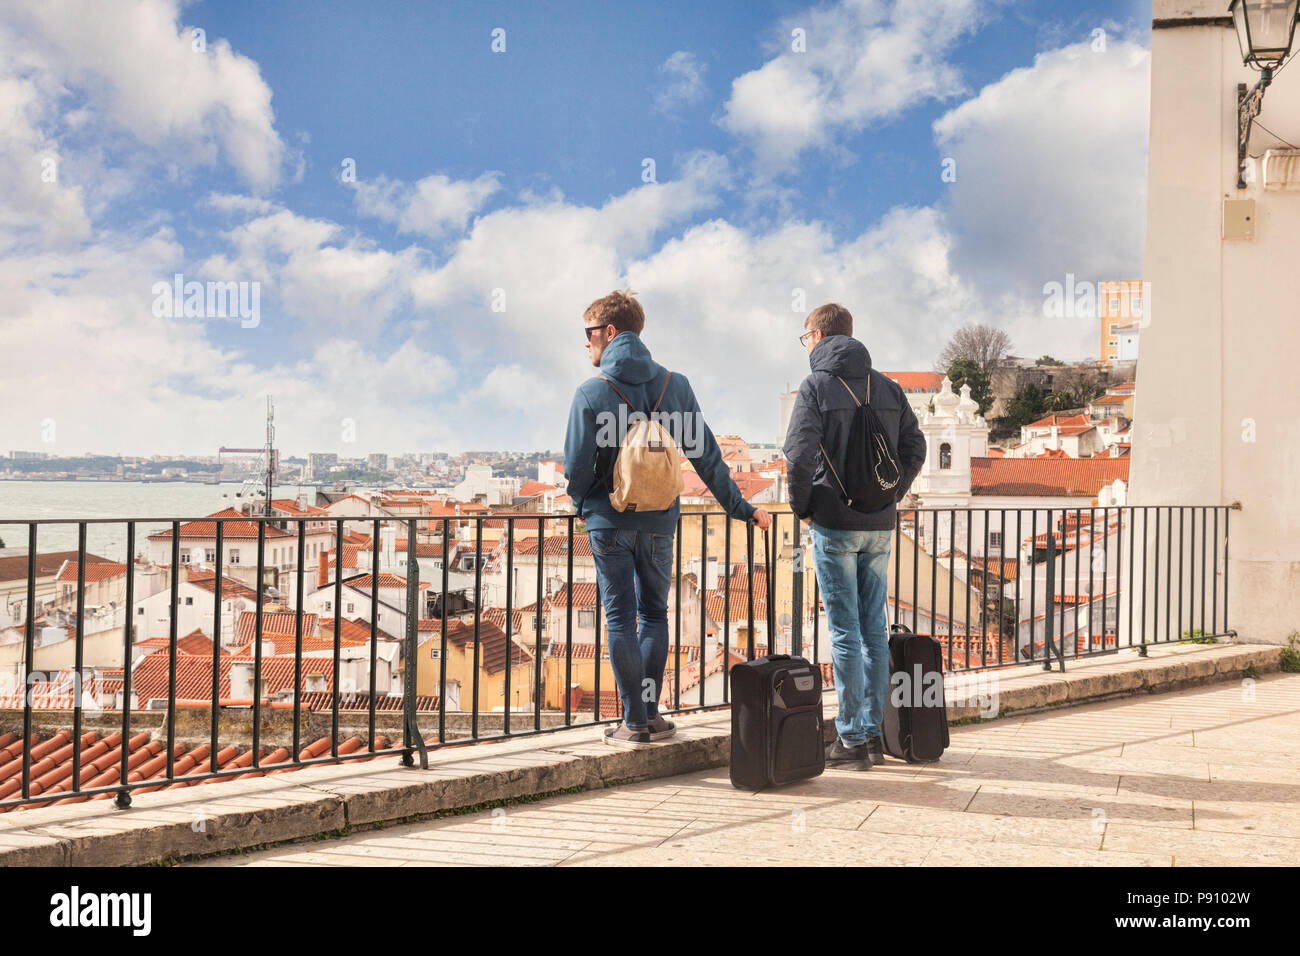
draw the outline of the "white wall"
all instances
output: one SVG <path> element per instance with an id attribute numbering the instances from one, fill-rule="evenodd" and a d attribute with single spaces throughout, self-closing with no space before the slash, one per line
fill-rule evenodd
<path id="1" fill-rule="evenodd" d="M 1300 257 L 1300 193 L 1263 190 L 1259 182 L 1236 189 L 1236 85 L 1254 84 L 1259 75 L 1243 66 L 1232 27 L 1207 25 L 1152 30 L 1151 109 L 1145 277 L 1151 284 L 1151 301 L 1142 322 L 1142 355 L 1137 371 L 1131 500 L 1137 504 L 1243 504 L 1231 517 L 1231 549 L 1227 569 L 1233 626 L 1245 641 L 1281 643 L 1300 621 L 1300 527 L 1300 423 L 1289 388 L 1300 347 L 1294 264 Z M 1300 70 L 1286 69 L 1266 93 L 1260 121 L 1291 143 L 1300 138 Z M 1255 199 L 1255 239 L 1221 239 L 1223 199 Z M 1155 18 L 1226 16 L 1224 0 L 1153 0 Z M 1248 150 L 1256 155 L 1273 142 L 1257 125 Z"/>

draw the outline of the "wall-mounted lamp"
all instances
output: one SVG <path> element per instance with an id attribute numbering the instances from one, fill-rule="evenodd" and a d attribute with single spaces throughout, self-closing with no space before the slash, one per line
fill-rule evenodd
<path id="1" fill-rule="evenodd" d="M 1245 83 L 1238 84 L 1238 189 L 1245 189 L 1244 165 L 1251 124 L 1261 111 L 1264 92 L 1271 82 L 1275 72 L 1290 55 L 1300 0 L 1231 0 L 1230 9 L 1238 37 L 1244 63 L 1261 72 L 1261 79 L 1249 92 Z"/>

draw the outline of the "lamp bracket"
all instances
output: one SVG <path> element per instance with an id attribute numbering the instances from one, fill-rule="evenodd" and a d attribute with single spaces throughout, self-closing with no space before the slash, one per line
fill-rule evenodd
<path id="1" fill-rule="evenodd" d="M 1261 112 L 1264 93 L 1272 78 L 1272 69 L 1265 68 L 1258 83 L 1248 91 L 1246 83 L 1239 83 L 1237 92 L 1238 104 L 1238 189 L 1244 189 L 1248 186 L 1244 178 L 1244 165 L 1247 155 L 1247 149 L 1252 123 Z"/>

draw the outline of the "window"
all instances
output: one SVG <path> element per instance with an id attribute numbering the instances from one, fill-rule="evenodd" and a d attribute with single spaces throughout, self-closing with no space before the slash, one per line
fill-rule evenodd
<path id="1" fill-rule="evenodd" d="M 180 562 L 183 564 L 189 564 L 191 561 L 191 554 L 189 550 L 180 550 Z"/>
<path id="2" fill-rule="evenodd" d="M 332 602 L 326 601 L 324 604 L 324 611 L 328 613 L 332 611 Z"/>
<path id="3" fill-rule="evenodd" d="M 1001 532 L 989 532 L 989 544 L 990 550 L 996 550 L 1000 551 L 1002 547 Z"/>
<path id="4" fill-rule="evenodd" d="M 1112 293 L 1109 297 L 1109 310 L 1112 314 L 1118 311 L 1120 298 L 1117 293 Z"/>
<path id="5" fill-rule="evenodd" d="M 581 627 L 594 627 L 594 611 L 586 610 L 578 610 L 578 625 Z"/>
<path id="6" fill-rule="evenodd" d="M 1142 301 L 1142 297 L 1139 295 L 1133 295 L 1130 300 L 1130 310 L 1133 315 L 1141 315 Z"/>
<path id="7" fill-rule="evenodd" d="M 228 564 L 240 564 L 240 553 L 238 549 L 230 549 L 228 559 Z"/>
<path id="8" fill-rule="evenodd" d="M 145 611 L 144 607 L 138 607 L 136 613 L 138 615 L 142 615 L 146 612 Z"/>
<path id="9" fill-rule="evenodd" d="M 939 466 L 940 469 L 950 469 L 952 465 L 951 460 L 952 455 L 951 451 L 951 447 L 947 442 L 940 445 Z"/>
<path id="10" fill-rule="evenodd" d="M 74 589 L 74 585 L 69 584 L 65 584 L 63 589 L 64 597 L 72 595 Z"/>
<path id="11" fill-rule="evenodd" d="M 184 602 L 185 606 L 193 606 L 193 596 L 186 596 Z"/>
<path id="12" fill-rule="evenodd" d="M 441 659 L 441 646 L 435 646 L 430 648 L 430 658 L 434 660 Z"/>
<path id="13" fill-rule="evenodd" d="M 354 602 L 347 602 L 347 613 L 354 613 Z"/>

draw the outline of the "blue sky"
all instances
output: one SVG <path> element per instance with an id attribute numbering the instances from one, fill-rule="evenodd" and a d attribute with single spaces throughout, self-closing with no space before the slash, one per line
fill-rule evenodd
<path id="1" fill-rule="evenodd" d="M 1019 354 L 1083 358 L 1097 351 L 1093 325 L 1043 317 L 1041 288 L 1048 281 L 1139 277 L 1141 266 L 1150 3 L 936 2 L 637 4 L 192 3 L 142 0 L 134 7 L 62 0 L 12 5 L 0 14 L 0 152 L 24 188 L 0 201 L 0 345 L 6 372 L 0 447 L 78 453 L 207 453 L 258 434 L 265 394 L 276 394 L 281 445 L 287 453 L 559 448 L 571 391 L 588 372 L 578 325 L 589 300 L 630 282 L 648 311 L 645 340 L 659 359 L 689 376 L 715 429 L 766 442 L 775 438 L 779 389 L 806 373 L 796 302 L 840 301 L 856 314 L 858 333 L 882 369 L 929 369 L 952 330 L 974 321 L 1006 327 Z M 153 315 L 154 284 L 180 272 L 188 279 L 258 283 L 257 324 Z M 339 177 L 346 159 L 355 161 L 355 183 Z M 940 177 L 945 158 L 955 162 L 956 182 Z M 505 52 L 492 51 L 495 29 L 504 30 Z"/>

